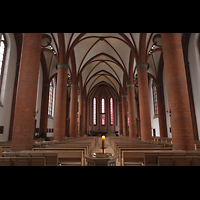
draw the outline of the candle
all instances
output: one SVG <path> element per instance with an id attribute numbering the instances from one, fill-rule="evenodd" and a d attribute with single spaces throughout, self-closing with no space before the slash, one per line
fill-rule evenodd
<path id="1" fill-rule="evenodd" d="M 105 145 L 105 136 L 102 136 L 102 149 L 104 149 Z"/>

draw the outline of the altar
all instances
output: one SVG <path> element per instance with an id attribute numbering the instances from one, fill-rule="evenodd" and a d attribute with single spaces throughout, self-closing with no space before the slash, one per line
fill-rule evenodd
<path id="1" fill-rule="evenodd" d="M 117 156 L 115 154 L 107 153 L 92 153 L 90 154 L 85 156 L 85 158 L 87 162 L 87 166 L 116 166 L 116 162 Z"/>

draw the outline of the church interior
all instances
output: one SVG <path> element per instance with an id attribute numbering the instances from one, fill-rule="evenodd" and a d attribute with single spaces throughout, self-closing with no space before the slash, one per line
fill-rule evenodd
<path id="1" fill-rule="evenodd" d="M 200 33 L 194 33 L 0 33 L 0 166 L 200 166 L 200 48 Z"/>

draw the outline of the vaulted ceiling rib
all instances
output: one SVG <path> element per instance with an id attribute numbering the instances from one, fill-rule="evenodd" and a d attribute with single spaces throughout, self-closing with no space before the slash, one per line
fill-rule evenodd
<path id="1" fill-rule="evenodd" d="M 159 33 L 146 33 L 145 41 L 141 41 L 141 33 L 64 33 L 64 35 L 66 62 L 69 66 L 69 73 L 74 75 L 72 77 L 82 81 L 82 87 L 86 89 L 88 94 L 93 88 L 101 83 L 111 87 L 119 94 L 125 83 L 126 83 L 137 74 L 136 65 L 139 64 L 140 58 L 140 45 L 144 43 L 142 52 L 146 54 L 141 56 L 145 57 L 145 62 L 149 64 L 149 72 L 153 77 L 157 78 L 158 74 L 158 70 L 162 50 L 161 46 L 156 46 L 150 55 L 148 53 L 155 41 L 155 37 L 159 37 Z M 48 46 L 43 48 L 43 53 L 49 73 L 49 77 L 51 77 L 53 73 L 56 73 L 56 65 L 59 60 L 59 42 L 58 33 L 44 33 L 52 38 L 51 43 L 53 47 L 57 51 L 58 55 L 53 55 Z M 76 65 L 76 69 L 71 69 Z"/>

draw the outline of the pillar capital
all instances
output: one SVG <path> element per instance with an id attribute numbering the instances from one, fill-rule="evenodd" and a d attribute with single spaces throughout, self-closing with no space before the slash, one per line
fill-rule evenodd
<path id="1" fill-rule="evenodd" d="M 43 84 L 43 86 L 49 88 L 51 86 L 48 84 Z"/>
<path id="2" fill-rule="evenodd" d="M 57 64 L 57 66 L 58 70 L 59 68 L 63 68 L 68 69 L 68 66 L 64 63 L 61 63 Z"/>
<path id="3" fill-rule="evenodd" d="M 127 88 L 131 87 L 135 87 L 135 84 L 129 84 L 128 83 Z"/>
<path id="4" fill-rule="evenodd" d="M 158 88 L 164 85 L 162 84 L 164 83 L 159 83 L 161 84 L 156 84 L 156 88 Z"/>
<path id="5" fill-rule="evenodd" d="M 79 87 L 79 85 L 77 84 L 71 84 L 71 87 Z"/>
<path id="6" fill-rule="evenodd" d="M 122 98 L 126 98 L 128 96 L 126 95 L 122 95 Z"/>
<path id="7" fill-rule="evenodd" d="M 148 64 L 139 64 L 138 66 L 137 64 L 137 69 L 143 68 L 147 68 L 148 70 Z"/>

